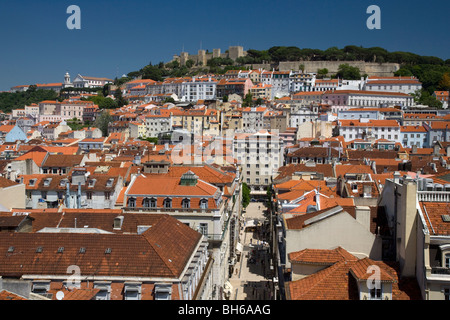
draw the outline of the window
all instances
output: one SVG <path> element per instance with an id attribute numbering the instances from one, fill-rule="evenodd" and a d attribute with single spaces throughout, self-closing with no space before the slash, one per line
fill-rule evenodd
<path id="1" fill-rule="evenodd" d="M 124 300 L 140 300 L 141 298 L 141 284 L 139 283 L 125 283 L 124 290 Z"/>
<path id="2" fill-rule="evenodd" d="M 449 301 L 450 299 L 450 288 L 449 290 L 448 288 L 444 290 L 444 300 L 445 300 Z"/>
<path id="3" fill-rule="evenodd" d="M 50 281 L 34 281 L 32 285 L 32 292 L 37 294 L 44 295 L 46 294 L 50 287 Z"/>
<path id="4" fill-rule="evenodd" d="M 190 199 L 183 199 L 182 202 L 182 208 L 185 209 L 189 209 L 190 207 Z"/>
<path id="5" fill-rule="evenodd" d="M 110 296 L 111 284 L 106 282 L 96 282 L 98 283 L 94 283 L 94 288 L 101 290 L 97 293 L 96 297 L 96 300 L 109 300 L 110 298 Z"/>
<path id="6" fill-rule="evenodd" d="M 200 223 L 199 228 L 199 232 L 204 235 L 206 235 L 204 236 L 208 235 L 208 224 L 206 223 Z"/>
<path id="7" fill-rule="evenodd" d="M 49 179 L 45 179 L 44 182 L 44 186 L 49 186 L 51 181 L 52 181 L 52 178 L 47 178 Z"/>
<path id="8" fill-rule="evenodd" d="M 445 259 L 444 257 L 445 262 L 445 266 L 446 268 L 450 268 L 450 253 L 446 253 L 448 254 L 445 254 Z"/>
<path id="9" fill-rule="evenodd" d="M 105 200 L 110 200 L 110 192 L 105 192 L 104 194 Z"/>
<path id="10" fill-rule="evenodd" d="M 380 284 L 380 288 L 379 289 L 375 288 L 369 290 L 370 295 L 370 299 L 373 300 L 381 300 L 382 298 L 382 284 Z"/>
<path id="11" fill-rule="evenodd" d="M 155 286 L 155 300 L 171 300 L 171 291 L 172 289 L 171 284 L 160 284 L 156 283 Z"/>
<path id="12" fill-rule="evenodd" d="M 92 200 L 92 192 L 88 192 L 87 191 L 86 196 L 88 200 Z"/>
<path id="13" fill-rule="evenodd" d="M 171 208 L 172 206 L 172 199 L 166 198 L 164 201 L 164 208 Z"/>
<path id="14" fill-rule="evenodd" d="M 148 208 L 156 208 L 156 206 L 157 202 L 155 198 L 145 198 L 143 201 L 143 207 Z"/>
<path id="15" fill-rule="evenodd" d="M 112 187 L 114 180 L 114 178 L 110 178 L 110 180 L 109 178 L 106 184 L 106 188 L 107 186 L 108 188 Z"/>
<path id="16" fill-rule="evenodd" d="M 134 208 L 135 206 L 136 208 L 136 199 L 134 198 L 130 198 L 128 201 L 128 207 Z"/>
<path id="17" fill-rule="evenodd" d="M 208 200 L 206 199 L 201 199 L 200 202 L 200 208 L 203 209 L 207 209 L 208 207 Z"/>

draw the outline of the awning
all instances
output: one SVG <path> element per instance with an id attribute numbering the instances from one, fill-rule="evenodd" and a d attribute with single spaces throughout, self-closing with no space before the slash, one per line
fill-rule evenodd
<path id="1" fill-rule="evenodd" d="M 228 280 L 224 285 L 224 292 L 228 294 L 231 294 L 233 288 L 230 282 Z"/>
<path id="2" fill-rule="evenodd" d="M 238 251 L 242 253 L 243 251 L 243 245 L 241 243 L 237 243 L 236 248 Z"/>
<path id="3" fill-rule="evenodd" d="M 245 225 L 246 229 L 248 227 L 257 227 L 259 224 L 260 223 L 256 220 L 248 220 L 249 221 L 246 221 Z"/>

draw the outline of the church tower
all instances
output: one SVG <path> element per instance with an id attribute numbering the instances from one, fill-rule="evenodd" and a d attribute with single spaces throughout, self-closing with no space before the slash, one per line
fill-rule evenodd
<path id="1" fill-rule="evenodd" d="M 64 77 L 64 88 L 71 87 L 72 87 L 72 83 L 70 81 L 70 75 L 67 71 Z"/>

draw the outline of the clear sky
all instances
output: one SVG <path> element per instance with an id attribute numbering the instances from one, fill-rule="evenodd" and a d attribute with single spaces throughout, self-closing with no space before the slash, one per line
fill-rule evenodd
<path id="1" fill-rule="evenodd" d="M 417 0 L 308 0 L 230 0 L 226 1 L 206 0 L 127 0 L 70 0 L 18 0 L 12 1 L 0 0 L 0 90 L 9 90 L 12 86 L 26 84 L 61 82 L 66 71 L 74 78 L 78 73 L 89 76 L 114 78 L 139 69 L 149 63 L 167 62 L 183 50 L 195 54 L 200 48 L 211 50 L 218 47 L 224 52 L 229 46 L 240 45 L 246 50 L 251 49 L 263 50 L 275 46 L 296 46 L 300 48 L 315 48 L 323 50 L 333 46 L 341 48 L 347 45 L 356 45 L 366 47 L 380 46 L 390 51 L 407 51 L 423 55 L 435 56 L 445 59 L 450 59 L 450 0 L 421 1 Z M 372 3 L 381 7 L 381 30 L 369 30 L 365 25 L 370 15 L 365 12 Z M 69 16 L 66 12 L 69 5 L 78 5 L 81 10 L 81 30 L 69 30 L 65 24 Z"/>

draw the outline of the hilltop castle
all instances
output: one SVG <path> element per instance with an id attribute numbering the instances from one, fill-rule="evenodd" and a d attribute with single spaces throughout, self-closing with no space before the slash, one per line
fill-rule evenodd
<path id="1" fill-rule="evenodd" d="M 230 58 L 235 61 L 237 58 L 242 57 L 247 55 L 242 46 L 230 46 L 228 50 L 224 53 L 221 53 L 221 49 L 213 49 L 212 53 L 205 50 L 198 50 L 198 53 L 196 55 L 192 55 L 187 52 L 181 52 L 180 55 L 174 55 L 172 61 L 178 61 L 181 66 L 185 65 L 188 60 L 192 60 L 195 65 L 204 66 L 207 64 L 207 61 L 213 58 Z"/>

